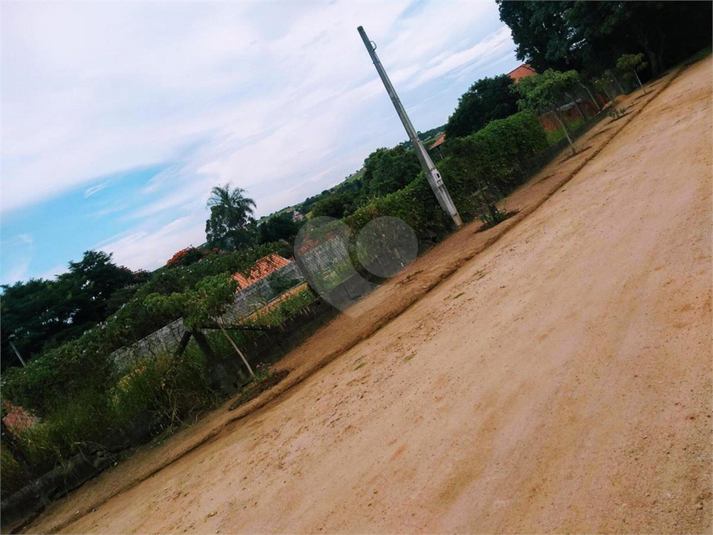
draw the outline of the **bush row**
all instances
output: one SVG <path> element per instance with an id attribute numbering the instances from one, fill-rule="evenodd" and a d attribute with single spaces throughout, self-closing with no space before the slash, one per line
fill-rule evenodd
<path id="1" fill-rule="evenodd" d="M 448 140 L 444 145 L 445 158 L 437 166 L 462 218 L 467 221 L 479 215 L 479 204 L 476 194 L 481 188 L 486 188 L 500 196 L 507 194 L 529 177 L 536 169 L 537 155 L 547 148 L 546 136 L 536 116 L 529 112 L 521 112 L 507 118 L 493 121 L 477 132 L 467 137 Z M 370 221 L 378 217 L 388 216 L 400 218 L 412 228 L 420 240 L 440 239 L 452 230 L 451 222 L 436 203 L 425 176 L 421 173 L 417 178 L 403 189 L 375 200 L 343 220 L 356 234 Z"/>

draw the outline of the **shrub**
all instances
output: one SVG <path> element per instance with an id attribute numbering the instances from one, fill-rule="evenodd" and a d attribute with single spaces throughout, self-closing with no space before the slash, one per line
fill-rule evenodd
<path id="1" fill-rule="evenodd" d="M 206 380 L 206 364 L 202 353 L 190 345 L 181 356 L 166 353 L 143 361 L 133 370 L 121 378 L 111 390 L 109 396 L 112 421 L 118 425 L 125 423 L 145 411 L 152 411 L 158 421 L 174 424 L 195 410 L 212 405 L 215 400 Z"/>
<path id="2" fill-rule="evenodd" d="M 30 482 L 27 475 L 13 455 L 9 448 L 4 444 L 0 444 L 0 478 L 2 482 L 1 488 L 2 499 L 4 499 L 20 489 Z"/>
<path id="3" fill-rule="evenodd" d="M 41 422 L 18 433 L 15 438 L 16 445 L 22 452 L 36 477 L 79 452 L 89 444 L 98 442 L 106 436 L 111 428 L 126 424 L 135 417 L 147 411 L 152 412 L 155 423 L 167 426 L 175 424 L 195 411 L 213 405 L 216 399 L 208 386 L 202 354 L 190 345 L 181 357 L 165 354 L 141 362 L 131 371 L 120 377 L 115 377 L 101 390 L 89 389 L 64 398 L 50 409 Z"/>
<path id="4" fill-rule="evenodd" d="M 486 186 L 492 188 L 500 195 L 508 193 L 533 173 L 533 159 L 548 146 L 545 134 L 537 118 L 532 113 L 524 111 L 503 119 L 493 121 L 479 131 L 467 137 L 450 140 L 445 143 L 446 158 L 437 165 L 463 220 L 469 220 L 479 215 L 479 202 L 475 195 L 478 190 Z M 343 220 L 356 233 L 372 219 L 384 216 L 398 217 L 411 226 L 418 238 L 430 240 L 442 238 L 453 229 L 450 220 L 440 208 L 422 172 L 418 178 L 401 190 L 373 201 Z"/>
<path id="5" fill-rule="evenodd" d="M 103 393 L 88 390 L 58 406 L 39 423 L 16 434 L 16 443 L 22 452 L 35 475 L 40 475 L 62 461 L 77 453 L 88 443 L 100 439 L 108 426 L 110 417 L 107 410 L 106 399 Z"/>

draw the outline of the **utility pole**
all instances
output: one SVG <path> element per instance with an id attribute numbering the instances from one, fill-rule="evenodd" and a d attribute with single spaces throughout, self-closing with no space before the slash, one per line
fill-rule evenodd
<path id="1" fill-rule="evenodd" d="M 10 345 L 13 350 L 20 361 L 23 367 L 27 365 L 26 364 L 24 360 L 12 342 L 9 342 Z"/>
<path id="2" fill-rule="evenodd" d="M 370 55 L 376 69 L 389 95 L 410 139 L 425 175 L 441 207 L 452 219 L 456 227 L 461 227 L 463 223 L 444 183 L 440 174 L 418 136 L 406 112 L 375 51 L 377 46 L 369 40 L 362 26 L 358 26 L 358 31 Z"/>

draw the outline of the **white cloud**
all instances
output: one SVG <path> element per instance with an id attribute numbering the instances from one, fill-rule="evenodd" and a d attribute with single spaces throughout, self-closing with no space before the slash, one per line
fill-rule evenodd
<path id="1" fill-rule="evenodd" d="M 174 220 L 155 229 L 147 228 L 136 229 L 113 237 L 97 245 L 96 248 L 113 254 L 113 259 L 117 264 L 126 266 L 132 269 L 155 269 L 161 266 L 176 252 L 190 245 L 200 245 L 204 240 L 203 230 L 198 228 L 196 219 L 186 216 Z"/>
<path id="2" fill-rule="evenodd" d="M 108 187 L 109 183 L 108 182 L 104 182 L 94 186 L 87 188 L 84 193 L 84 197 L 87 198 L 92 196 Z"/>
<path id="3" fill-rule="evenodd" d="M 2 259 L 2 271 L 3 277 L 2 284 L 8 284 L 26 278 L 33 255 L 34 251 L 34 241 L 31 235 L 25 234 L 20 234 L 0 242 L 0 248 L 3 252 Z M 7 254 L 8 251 L 12 251 L 12 255 Z"/>
<path id="4" fill-rule="evenodd" d="M 169 165 L 143 189 L 129 218 L 137 224 L 130 234 L 110 243 L 130 267 L 158 265 L 180 248 L 202 242 L 206 199 L 212 186 L 228 182 L 246 189 L 257 201 L 259 214 L 266 214 L 320 191 L 357 169 L 371 150 L 406 138 L 355 28 L 363 24 L 419 128 L 426 129 L 444 121 L 460 93 L 483 71 L 513 55 L 509 33 L 497 19 L 497 7 L 490 3 L 415 2 L 397 1 L 366 3 L 341 1 L 326 3 L 47 3 L 4 4 L 2 24 L 2 211 L 6 214 L 82 186 L 88 198 L 107 185 L 86 186 L 99 177 L 156 164 Z M 161 215 L 181 222 L 170 228 L 154 228 L 149 221 Z M 170 246 L 157 243 L 160 238 L 171 242 Z"/>

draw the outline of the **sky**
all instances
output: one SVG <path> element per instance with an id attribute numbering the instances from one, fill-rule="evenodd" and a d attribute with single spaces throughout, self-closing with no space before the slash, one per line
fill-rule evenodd
<path id="1" fill-rule="evenodd" d="M 111 252 L 115 261 L 132 269 L 156 269 L 178 250 L 205 242 L 206 201 L 213 186 L 229 183 L 242 188 L 256 201 L 256 216 L 266 215 L 332 187 L 360 168 L 371 151 L 406 140 L 406 135 L 355 28 L 363 25 L 417 129 L 423 131 L 444 124 L 464 91 L 478 78 L 506 73 L 518 66 L 509 29 L 499 21 L 495 2 L 410 1 L 362 2 L 340 0 L 325 2 L 2 2 L 0 14 L 0 284 L 39 277 L 52 278 L 89 249 Z"/>

